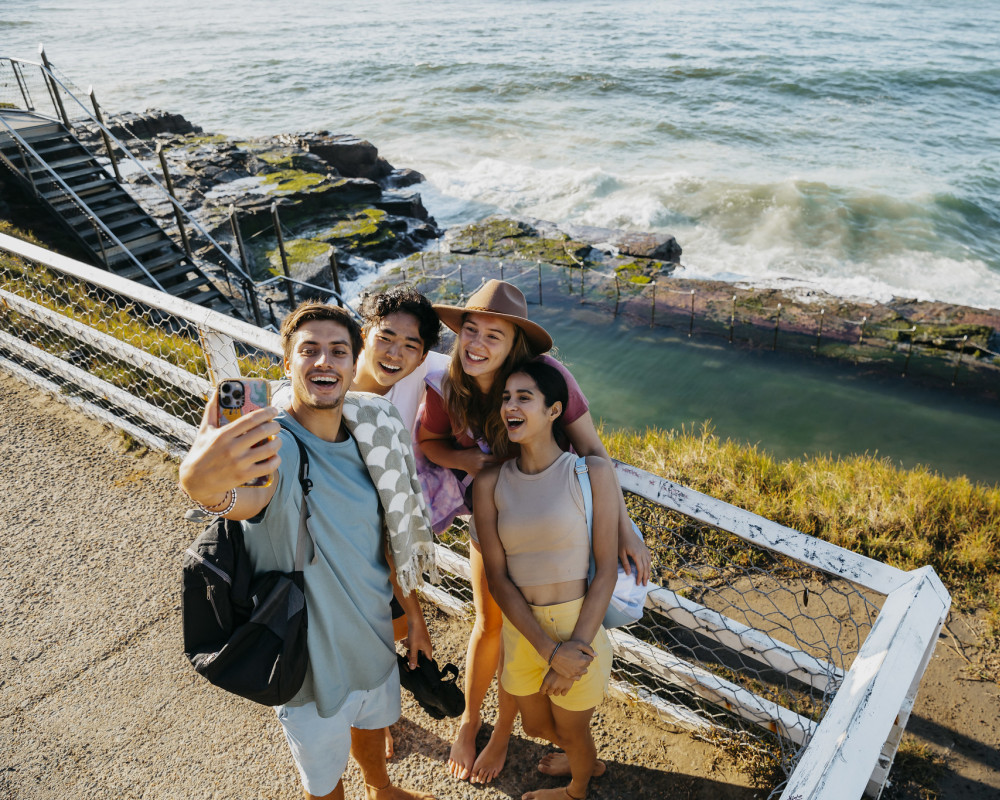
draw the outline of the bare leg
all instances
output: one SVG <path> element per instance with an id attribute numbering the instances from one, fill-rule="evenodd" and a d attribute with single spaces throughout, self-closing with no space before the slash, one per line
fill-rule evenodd
<path id="1" fill-rule="evenodd" d="M 590 780 L 597 765 L 596 751 L 590 728 L 590 722 L 594 709 L 589 709 L 582 711 L 570 711 L 550 704 L 555 735 L 549 740 L 564 750 L 569 763 L 571 779 L 569 784 L 562 789 L 544 789 L 527 792 L 522 796 L 522 800 L 566 800 L 565 794 L 572 798 L 586 798 Z M 535 709 L 529 710 L 525 705 L 521 704 L 523 721 L 527 722 L 529 712 L 534 716 Z M 544 726 L 544 720 L 540 720 L 539 730 Z M 543 695 L 534 695 L 546 699 Z M 529 727 L 535 726 L 529 722 Z"/>
<path id="2" fill-rule="evenodd" d="M 540 761 L 537 768 L 539 772 L 554 776 L 571 776 L 570 763 L 566 753 L 562 752 L 554 752 L 545 755 Z M 601 777 L 606 771 L 606 764 L 597 758 L 592 778 L 593 777 Z"/>
<path id="3" fill-rule="evenodd" d="M 502 617 L 501 612 L 489 592 L 480 548 L 473 542 L 470 551 L 470 560 L 475 611 L 475 621 L 468 646 L 465 677 L 466 708 L 460 720 L 458 733 L 452 746 L 448 763 L 449 771 L 454 777 L 464 780 L 471 778 L 476 760 L 475 740 L 482 723 L 481 714 L 482 705 L 497 669 L 500 653 Z M 494 733 L 496 737 L 503 723 L 507 725 L 506 733 L 502 732 L 498 741 L 504 740 L 504 753 L 513 723 L 513 715 L 508 722 L 499 716 Z"/>
<path id="4" fill-rule="evenodd" d="M 310 794 L 303 789 L 303 793 L 306 800 L 344 800 L 344 793 L 343 782 L 339 781 L 333 791 L 323 796 L 317 796 Z"/>
<path id="5" fill-rule="evenodd" d="M 433 800 L 433 796 L 425 793 L 401 788 L 392 785 L 387 772 L 384 751 L 385 742 L 383 729 L 367 730 L 351 727 L 351 751 L 360 766 L 363 775 L 367 800 Z"/>
<path id="6" fill-rule="evenodd" d="M 472 783 L 489 783 L 497 777 L 505 765 L 509 743 L 518 711 L 516 698 L 508 693 L 501 684 L 500 677 L 503 669 L 504 655 L 502 635 L 498 634 L 500 641 L 500 655 L 496 672 L 498 705 L 497 718 L 489 740 L 474 762 L 471 778 Z M 487 595 L 490 602 L 496 605 L 491 595 Z M 501 613 L 501 632 L 502 630 L 502 614 L 497 606 L 497 613 Z"/>

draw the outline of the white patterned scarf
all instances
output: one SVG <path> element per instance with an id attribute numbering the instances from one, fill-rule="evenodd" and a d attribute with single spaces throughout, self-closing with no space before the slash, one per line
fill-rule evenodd
<path id="1" fill-rule="evenodd" d="M 410 436 L 393 404 L 381 396 L 362 392 L 348 392 L 343 403 L 343 422 L 355 439 L 379 496 L 384 513 L 384 524 L 394 562 L 398 582 L 404 594 L 408 594 L 423 583 L 424 571 L 434 583 L 439 580 L 434 552 L 434 544 L 429 515 L 417 475 Z"/>

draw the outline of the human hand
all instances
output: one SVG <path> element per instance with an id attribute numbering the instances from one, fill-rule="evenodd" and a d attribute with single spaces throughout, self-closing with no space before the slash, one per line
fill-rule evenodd
<path id="1" fill-rule="evenodd" d="M 255 479 L 274 473 L 280 464 L 279 450 L 281 445 L 278 435 L 281 426 L 273 420 L 279 412 L 273 407 L 257 409 L 234 421 L 220 427 L 217 423 L 217 390 L 208 401 L 197 434 L 190 450 L 180 465 L 179 482 L 182 489 L 194 500 L 208 506 L 217 505 L 220 498 L 231 489 Z"/>
<path id="2" fill-rule="evenodd" d="M 488 467 L 499 463 L 499 459 L 494 455 L 490 453 L 485 453 L 477 447 L 456 451 L 456 460 L 460 463 L 458 468 L 473 477 L 477 476 L 479 472 Z"/>
<path id="3" fill-rule="evenodd" d="M 404 645 L 407 651 L 409 670 L 417 669 L 419 653 L 423 652 L 427 659 L 433 659 L 432 646 L 428 630 L 422 614 L 416 615 L 407 614 L 408 632 L 407 636 L 404 640 Z"/>
<path id="4" fill-rule="evenodd" d="M 588 644 L 575 640 L 570 640 L 560 644 L 550 661 L 550 667 L 562 676 L 572 681 L 578 680 L 586 673 L 589 666 L 596 656 L 596 652 Z"/>
<path id="5" fill-rule="evenodd" d="M 651 558 L 649 549 L 635 531 L 630 520 L 626 519 L 625 523 L 628 527 L 626 532 L 623 528 L 619 534 L 619 559 L 626 573 L 630 575 L 634 574 L 636 584 L 647 584 L 651 576 Z"/>
<path id="6" fill-rule="evenodd" d="M 550 668 L 544 677 L 540 690 L 543 695 L 555 695 L 562 696 L 566 695 L 573 685 L 575 681 L 561 675 L 552 668 Z"/>

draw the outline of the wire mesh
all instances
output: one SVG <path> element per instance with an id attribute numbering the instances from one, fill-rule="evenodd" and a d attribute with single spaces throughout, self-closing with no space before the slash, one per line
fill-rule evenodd
<path id="1" fill-rule="evenodd" d="M 0 358 L 40 375 L 64 395 L 125 418 L 136 427 L 166 442 L 168 451 L 183 451 L 190 443 L 185 426 L 198 426 L 210 386 L 210 373 L 199 329 L 193 322 L 80 279 L 23 259 L 10 256 L 0 259 Z M 236 350 L 242 375 L 269 378 L 282 377 L 278 356 L 241 342 Z"/>
<path id="2" fill-rule="evenodd" d="M 753 768 L 776 797 L 837 691 L 876 618 L 883 596 L 821 571 L 750 544 L 736 536 L 627 492 L 629 512 L 641 529 L 652 554 L 655 580 L 663 589 L 653 593 L 642 620 L 611 633 L 616 650 L 612 678 L 638 697 L 655 699 L 663 717 L 721 745 L 741 750 L 740 758 Z M 439 542 L 457 555 L 468 557 L 468 520 L 459 517 Z M 442 587 L 472 612 L 472 590 L 467 580 L 446 572 Z"/>

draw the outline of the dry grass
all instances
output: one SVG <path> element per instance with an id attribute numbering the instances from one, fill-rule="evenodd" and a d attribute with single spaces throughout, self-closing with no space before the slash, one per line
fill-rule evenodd
<path id="1" fill-rule="evenodd" d="M 650 430 L 643 433 L 604 430 L 600 432 L 611 455 L 641 468 L 803 532 L 903 569 L 932 566 L 950 590 L 957 607 L 967 610 L 984 606 L 988 613 L 989 634 L 995 646 L 1000 635 L 1000 488 L 974 484 L 965 478 L 947 479 L 924 467 L 908 470 L 897 468 L 889 459 L 866 456 L 839 458 L 821 456 L 780 462 L 756 447 L 718 438 L 707 423 L 698 432 Z"/>

